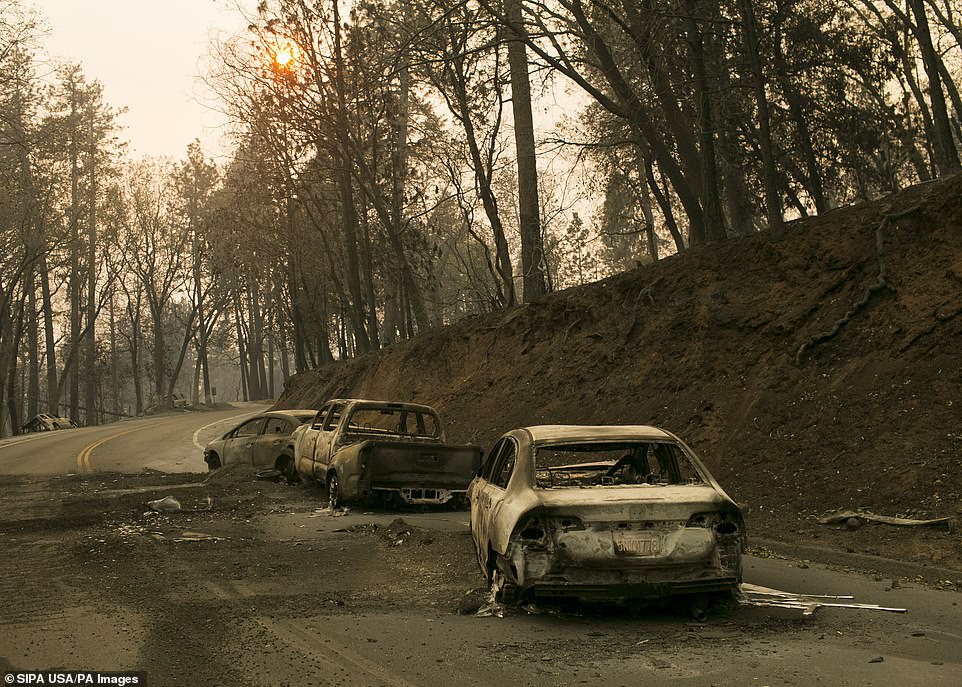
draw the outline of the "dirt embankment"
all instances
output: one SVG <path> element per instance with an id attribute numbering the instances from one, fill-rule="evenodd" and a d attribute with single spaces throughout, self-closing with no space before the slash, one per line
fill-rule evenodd
<path id="1" fill-rule="evenodd" d="M 507 428 L 540 423 L 651 423 L 678 433 L 696 449 L 735 499 L 749 506 L 752 534 L 962 568 L 962 545 L 958 533 L 868 526 L 856 531 L 835 530 L 816 524 L 813 516 L 837 509 L 866 509 L 880 514 L 930 517 L 962 515 L 962 184 L 962 176 L 913 188 L 891 198 L 788 224 L 786 239 L 775 245 L 762 234 L 696 250 L 588 286 L 554 293 L 538 302 L 441 328 L 369 356 L 293 377 L 278 405 L 285 407 L 314 407 L 331 397 L 365 397 L 423 401 L 439 408 L 451 439 L 489 445 Z M 845 317 L 849 319 L 832 338 L 819 338 Z"/>

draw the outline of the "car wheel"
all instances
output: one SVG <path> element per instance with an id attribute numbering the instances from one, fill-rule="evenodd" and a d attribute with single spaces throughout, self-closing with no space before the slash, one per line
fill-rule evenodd
<path id="1" fill-rule="evenodd" d="M 338 479 L 336 473 L 331 473 L 327 482 L 328 503 L 332 512 L 340 506 L 340 499 Z"/>
<path id="2" fill-rule="evenodd" d="M 297 483 L 300 481 L 295 462 L 293 458 L 289 458 L 285 464 L 284 473 L 287 483 L 292 485 Z"/>
<path id="3" fill-rule="evenodd" d="M 212 453 L 206 456 L 206 460 L 209 470 L 213 470 L 217 469 L 221 467 L 221 463 L 219 458 L 217 454 Z"/>

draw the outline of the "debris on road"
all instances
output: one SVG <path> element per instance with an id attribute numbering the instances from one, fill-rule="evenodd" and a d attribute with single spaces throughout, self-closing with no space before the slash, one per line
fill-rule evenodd
<path id="1" fill-rule="evenodd" d="M 114 528 L 113 532 L 125 540 L 129 541 L 131 539 L 144 536 L 150 533 L 147 527 L 143 525 L 124 523 Z"/>
<path id="2" fill-rule="evenodd" d="M 872 522 L 896 526 L 913 527 L 927 527 L 943 525 L 951 532 L 955 527 L 954 517 L 946 517 L 923 520 L 879 515 L 865 511 L 840 511 L 819 518 L 818 522 L 825 525 L 836 524 L 845 524 L 851 527 L 857 527 L 853 520 L 859 523 Z"/>
<path id="3" fill-rule="evenodd" d="M 499 600 L 503 588 L 505 584 L 505 579 L 503 575 L 495 574 L 493 578 L 484 604 L 479 607 L 475 614 L 476 617 L 495 617 L 504 618 L 505 606 Z"/>
<path id="4" fill-rule="evenodd" d="M 322 511 L 329 513 L 331 517 L 341 517 L 349 515 L 352 510 L 348 507 L 344 506 L 332 507 L 329 506 Z"/>
<path id="5" fill-rule="evenodd" d="M 411 536 L 412 532 L 406 521 L 401 518 L 398 518 L 391 522 L 386 531 L 386 536 L 389 546 L 400 546 L 406 539 Z"/>
<path id="6" fill-rule="evenodd" d="M 282 479 L 283 475 L 280 470 L 272 468 L 270 469 L 260 470 L 255 475 L 257 479 L 274 482 L 278 482 Z"/>
<path id="7" fill-rule="evenodd" d="M 201 532 L 191 531 L 184 531 L 177 537 L 170 540 L 174 542 L 188 542 L 211 541 L 223 541 L 225 538 Z"/>
<path id="8" fill-rule="evenodd" d="M 147 505 L 150 509 L 156 512 L 173 512 L 183 510 L 180 502 L 175 496 L 166 496 L 166 497 L 148 502 Z"/>
<path id="9" fill-rule="evenodd" d="M 459 604 L 458 611 L 458 615 L 476 615 L 480 608 L 487 602 L 488 590 L 482 586 L 478 588 L 472 589 L 465 593 Z"/>
<path id="10" fill-rule="evenodd" d="M 188 508 L 184 508 L 181 502 L 175 496 L 169 495 L 163 498 L 147 502 L 147 505 L 150 510 L 147 514 L 151 514 L 151 512 L 161 513 L 182 512 L 200 512 L 211 511 L 213 507 L 213 500 L 211 496 L 206 496 L 205 505 Z"/>
<path id="11" fill-rule="evenodd" d="M 477 617 L 493 617 L 504 618 L 504 609 L 503 605 L 493 601 L 490 601 L 478 609 L 474 615 Z"/>
<path id="12" fill-rule="evenodd" d="M 765 587 L 744 583 L 740 586 L 739 601 L 742 605 L 748 605 L 766 607 L 776 607 L 802 610 L 804 616 L 811 616 L 821 607 L 834 607 L 885 611 L 899 613 L 907 613 L 907 608 L 885 607 L 879 605 L 855 603 L 851 601 L 855 597 L 848 595 L 821 595 L 799 594 L 781 591 Z"/>

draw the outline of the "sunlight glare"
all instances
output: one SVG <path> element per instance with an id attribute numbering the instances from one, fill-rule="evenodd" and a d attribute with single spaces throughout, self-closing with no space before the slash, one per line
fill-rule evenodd
<path id="1" fill-rule="evenodd" d="M 297 71 L 300 54 L 297 46 L 293 41 L 278 36 L 270 48 L 274 68 L 281 72 L 290 73 Z"/>

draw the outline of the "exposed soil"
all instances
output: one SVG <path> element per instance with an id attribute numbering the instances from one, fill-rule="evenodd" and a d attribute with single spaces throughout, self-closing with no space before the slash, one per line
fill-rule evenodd
<path id="1" fill-rule="evenodd" d="M 441 328 L 368 356 L 293 377 L 279 403 L 279 407 L 315 407 L 331 397 L 363 397 L 424 402 L 440 409 L 450 439 L 489 445 L 503 432 L 517 426 L 548 423 L 652 423 L 674 432 L 693 445 L 731 495 L 748 508 L 750 534 L 756 538 L 876 555 L 962 570 L 962 538 L 953 528 L 911 529 L 870 524 L 853 530 L 816 524 L 816 517 L 832 511 L 864 509 L 878 514 L 928 518 L 962 515 L 962 203 L 962 176 L 908 189 L 897 196 L 788 224 L 786 239 L 776 244 L 761 234 L 699 249 L 584 287 L 554 293 L 537 302 Z M 835 337 L 819 337 L 847 318 Z"/>

